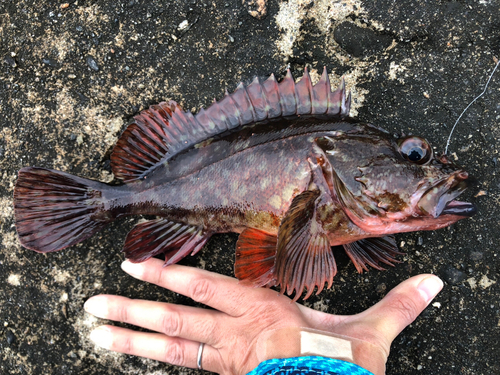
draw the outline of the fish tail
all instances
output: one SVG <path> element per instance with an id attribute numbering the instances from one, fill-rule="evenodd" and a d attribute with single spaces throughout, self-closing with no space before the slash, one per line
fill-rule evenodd
<path id="1" fill-rule="evenodd" d="M 64 172 L 34 167 L 20 169 L 14 192 L 15 223 L 19 240 L 24 247 L 39 252 L 50 252 L 59 250 L 83 241 L 101 229 L 113 219 L 112 214 L 104 209 L 104 201 L 102 197 L 102 191 L 107 188 L 106 184 L 78 177 Z"/>

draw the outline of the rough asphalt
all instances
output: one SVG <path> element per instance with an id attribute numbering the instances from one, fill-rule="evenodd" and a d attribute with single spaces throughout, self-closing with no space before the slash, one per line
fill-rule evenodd
<path id="1" fill-rule="evenodd" d="M 0 1 L 0 374 L 193 374 L 198 372 L 148 360 L 111 353 L 94 347 L 88 338 L 91 329 L 102 323 L 83 312 L 82 305 L 92 295 L 106 293 L 187 304 L 189 299 L 133 280 L 120 270 L 122 243 L 137 217 L 115 223 L 84 243 L 54 254 L 41 255 L 22 248 L 16 238 L 11 197 L 18 169 L 27 165 L 55 168 L 102 181 L 112 181 L 109 157 L 112 147 L 132 116 L 150 105 L 171 98 L 194 111 L 235 88 L 240 81 L 248 84 L 255 75 L 266 79 L 272 72 L 282 79 L 288 66 L 298 78 L 306 65 L 313 73 L 327 66 L 333 83 L 343 75 L 353 95 L 353 115 L 394 132 L 418 134 L 430 140 L 437 150 L 442 151 L 454 122 L 470 101 L 481 92 L 500 54 L 500 0 L 455 1 L 329 0 L 250 1 L 242 0 L 104 1 Z M 478 215 L 441 231 L 397 235 L 397 241 L 405 252 L 401 263 L 385 272 L 371 271 L 360 276 L 345 256 L 338 255 L 339 270 L 333 289 L 311 298 L 305 304 L 330 313 L 349 314 L 362 311 L 382 298 L 390 289 L 413 274 L 435 273 L 445 280 L 445 288 L 430 307 L 394 341 L 387 374 L 500 374 L 500 222 L 500 71 L 493 78 L 484 96 L 471 106 L 457 126 L 448 153 L 477 179 L 464 198 L 478 206 Z M 236 235 L 218 235 L 197 255 L 182 262 L 231 275 Z"/>

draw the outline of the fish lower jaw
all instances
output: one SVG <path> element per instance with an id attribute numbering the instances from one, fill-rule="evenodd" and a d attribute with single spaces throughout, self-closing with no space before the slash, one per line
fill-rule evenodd
<path id="1" fill-rule="evenodd" d="M 439 216 L 444 215 L 454 215 L 466 217 L 472 217 L 477 212 L 477 208 L 472 203 L 453 200 L 446 204 L 443 210 Z"/>

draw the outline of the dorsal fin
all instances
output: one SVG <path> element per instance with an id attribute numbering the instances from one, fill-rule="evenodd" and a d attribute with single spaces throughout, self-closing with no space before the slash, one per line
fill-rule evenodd
<path id="1" fill-rule="evenodd" d="M 289 69 L 284 79 L 278 84 L 273 74 L 263 83 L 256 77 L 247 88 L 241 82 L 232 94 L 227 93 L 220 101 L 216 101 L 206 109 L 201 109 L 195 116 L 190 112 L 184 112 L 175 101 L 164 102 L 153 106 L 137 115 L 122 135 L 116 145 L 111 156 L 112 169 L 115 176 L 127 182 L 144 178 L 154 169 L 181 151 L 216 135 L 241 126 L 282 116 L 319 115 L 327 115 L 341 118 L 349 116 L 350 95 L 346 95 L 343 78 L 337 91 L 331 92 L 328 74 L 325 67 L 319 82 L 313 87 L 307 68 L 300 81 L 296 85 Z"/>

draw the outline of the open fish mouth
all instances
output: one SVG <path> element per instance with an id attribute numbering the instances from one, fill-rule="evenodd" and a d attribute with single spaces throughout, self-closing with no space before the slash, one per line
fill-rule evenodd
<path id="1" fill-rule="evenodd" d="M 467 175 L 458 173 L 439 183 L 426 191 L 420 199 L 418 203 L 418 207 L 422 213 L 432 216 L 436 218 L 443 215 L 453 215 L 467 217 L 471 217 L 476 213 L 477 209 L 472 203 L 454 200 L 469 186 L 465 180 L 466 176 Z"/>

